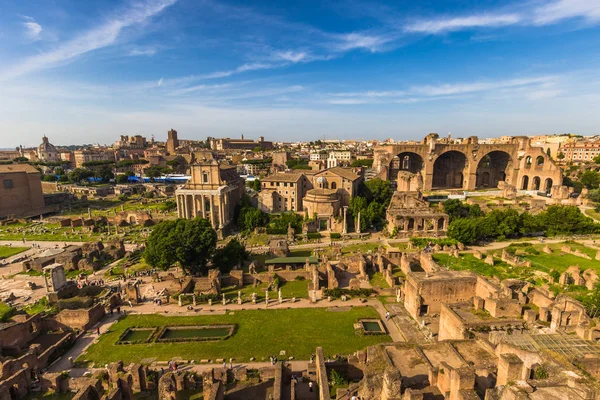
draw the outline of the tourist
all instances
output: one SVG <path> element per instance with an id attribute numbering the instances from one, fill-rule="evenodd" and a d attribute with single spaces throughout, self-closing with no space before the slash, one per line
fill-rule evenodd
<path id="1" fill-rule="evenodd" d="M 99 336 L 100 334 L 100 327 L 97 327 L 96 331 Z"/>
<path id="2" fill-rule="evenodd" d="M 223 361 L 223 368 L 226 369 L 227 369 L 227 365 L 226 361 Z"/>
<path id="3" fill-rule="evenodd" d="M 120 305 L 119 307 L 118 305 L 117 310 L 117 311 L 120 316 L 121 310 Z"/>
<path id="4" fill-rule="evenodd" d="M 390 314 L 388 310 L 385 314 L 385 319 L 388 320 L 389 320 L 390 316 Z"/>
<path id="5" fill-rule="evenodd" d="M 311 380 L 309 383 L 309 391 L 312 392 L 313 392 L 313 384 Z"/>

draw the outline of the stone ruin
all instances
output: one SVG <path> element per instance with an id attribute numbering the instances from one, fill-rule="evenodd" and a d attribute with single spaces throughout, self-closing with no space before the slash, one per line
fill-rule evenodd
<path id="1" fill-rule="evenodd" d="M 527 260 L 521 260 L 518 256 L 510 254 L 506 249 L 503 249 L 502 252 L 501 256 L 501 260 L 512 266 L 521 267 L 531 267 L 531 261 Z"/>
<path id="2" fill-rule="evenodd" d="M 269 250 L 271 255 L 275 257 L 288 257 L 290 253 L 287 238 L 276 238 L 269 241 Z"/>
<path id="3" fill-rule="evenodd" d="M 561 274 L 558 283 L 563 286 L 570 285 L 586 286 L 587 290 L 593 290 L 598 282 L 599 280 L 598 274 L 594 270 L 590 269 L 585 270 L 582 274 L 579 266 L 569 266 L 566 271 Z"/>
<path id="4" fill-rule="evenodd" d="M 561 249 L 562 252 L 586 259 L 589 260 L 593 259 L 589 256 L 590 255 L 584 253 L 579 249 L 572 249 L 568 246 L 562 246 Z"/>

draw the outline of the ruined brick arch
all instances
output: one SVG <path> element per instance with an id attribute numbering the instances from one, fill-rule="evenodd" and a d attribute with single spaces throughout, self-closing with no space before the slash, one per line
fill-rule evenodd
<path id="1" fill-rule="evenodd" d="M 541 185 L 541 181 L 540 177 L 537 176 L 533 178 L 532 185 L 532 189 L 530 190 L 540 190 Z"/>
<path id="2" fill-rule="evenodd" d="M 543 166 L 544 162 L 545 161 L 543 156 L 538 156 L 536 159 L 536 166 Z"/>
<path id="3" fill-rule="evenodd" d="M 551 178 L 547 178 L 545 181 L 544 189 L 546 193 L 550 193 L 552 189 L 553 184 L 553 180 Z"/>
<path id="4" fill-rule="evenodd" d="M 513 162 L 511 156 L 508 152 L 500 150 L 492 150 L 482 156 L 477 164 L 476 175 L 476 188 L 496 188 L 501 180 L 502 181 L 510 180 L 511 171 Z"/>
<path id="5" fill-rule="evenodd" d="M 522 179 L 521 189 L 524 190 L 528 190 L 529 182 L 529 177 L 526 175 L 524 175 Z"/>
<path id="6" fill-rule="evenodd" d="M 435 160 L 433 164 L 432 185 L 433 189 L 462 189 L 465 184 L 465 174 L 468 168 L 468 163 L 467 156 L 463 152 L 455 150 L 449 150 L 439 155 Z"/>
<path id="7" fill-rule="evenodd" d="M 393 157 L 389 164 L 388 175 L 390 181 L 394 181 L 397 179 L 399 171 L 406 171 L 414 173 L 423 172 L 425 164 L 422 156 L 414 152 L 406 151 L 400 153 Z"/>

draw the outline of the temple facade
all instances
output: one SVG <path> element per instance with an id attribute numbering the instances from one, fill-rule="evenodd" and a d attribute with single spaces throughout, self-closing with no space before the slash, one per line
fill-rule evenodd
<path id="1" fill-rule="evenodd" d="M 213 228 L 219 232 L 228 226 L 233 221 L 235 207 L 240 201 L 244 192 L 244 181 L 237 173 L 234 167 L 221 166 L 215 161 L 191 165 L 191 178 L 182 189 L 176 190 L 177 209 L 179 218 L 191 219 L 199 216 L 209 220 Z"/>

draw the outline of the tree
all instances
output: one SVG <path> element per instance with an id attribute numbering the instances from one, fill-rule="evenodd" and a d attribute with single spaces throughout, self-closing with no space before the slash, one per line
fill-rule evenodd
<path id="1" fill-rule="evenodd" d="M 240 209 L 240 214 L 238 220 L 238 225 L 241 230 L 252 231 L 258 227 L 264 226 L 266 221 L 266 214 L 262 211 L 258 209 L 251 206 L 247 206 Z"/>
<path id="2" fill-rule="evenodd" d="M 600 224 L 595 224 L 591 218 L 585 216 L 577 206 L 571 206 L 553 205 L 548 207 L 545 211 L 539 214 L 539 217 L 546 234 L 553 236 L 563 234 L 575 234 L 592 233 L 600 231 Z"/>
<path id="3" fill-rule="evenodd" d="M 370 201 L 374 201 L 387 207 L 391 199 L 393 193 L 390 181 L 379 179 L 381 178 L 375 178 L 364 183 L 364 186 L 367 192 L 366 196 Z"/>
<path id="4" fill-rule="evenodd" d="M 597 156 L 593 159 L 594 164 L 595 163 L 598 164 L 600 164 L 600 155 L 599 155 Z"/>
<path id="5" fill-rule="evenodd" d="M 260 192 L 261 187 L 261 183 L 259 179 L 254 179 L 256 180 L 252 181 L 251 187 L 257 192 Z"/>
<path id="6" fill-rule="evenodd" d="M 475 242 L 480 239 L 479 219 L 460 218 L 453 221 L 449 223 L 448 230 L 448 237 L 456 240 L 464 244 L 471 244 Z"/>
<path id="7" fill-rule="evenodd" d="M 116 176 L 116 183 L 119 184 L 124 184 L 128 183 L 128 175 L 124 174 L 120 174 Z"/>
<path id="8" fill-rule="evenodd" d="M 550 157 L 551 157 L 551 150 L 549 146 L 546 151 L 547 156 Z"/>
<path id="9" fill-rule="evenodd" d="M 173 171 L 168 168 L 155 165 L 144 169 L 144 174 L 152 181 L 157 178 L 164 174 L 166 174 L 171 172 Z"/>
<path id="10" fill-rule="evenodd" d="M 560 150 L 557 154 L 557 159 L 559 160 L 563 160 L 565 158 L 565 154 L 561 151 Z"/>
<path id="11" fill-rule="evenodd" d="M 163 221 L 157 225 L 148 238 L 144 255 L 145 260 L 150 266 L 166 269 L 176 263 L 180 265 L 186 273 L 199 273 L 206 272 L 208 262 L 212 257 L 216 249 L 217 235 L 208 220 L 198 217 L 191 220 L 179 219 L 172 221 Z"/>
<path id="12" fill-rule="evenodd" d="M 588 199 L 595 203 L 600 203 L 600 189 L 593 189 L 595 190 L 590 190 L 588 193 Z"/>
<path id="13" fill-rule="evenodd" d="M 461 218 L 477 218 L 483 216 L 484 214 L 480 207 L 476 204 L 472 205 L 464 204 L 460 200 L 456 199 L 450 199 L 442 203 L 443 207 L 445 213 L 449 215 L 450 222 L 456 219 Z"/>
<path id="14" fill-rule="evenodd" d="M 111 167 L 107 165 L 103 165 L 96 168 L 94 170 L 94 177 L 101 180 L 103 182 L 108 182 L 112 179 L 114 179 L 114 174 Z"/>
<path id="15" fill-rule="evenodd" d="M 589 189 L 597 189 L 600 185 L 600 173 L 597 172 L 592 170 L 588 170 L 583 173 L 580 180 L 579 180 L 582 185 Z"/>
<path id="16" fill-rule="evenodd" d="M 231 239 L 222 249 L 217 249 L 213 259 L 213 265 L 219 269 L 223 273 L 227 273 L 236 265 L 248 259 L 249 255 L 244 246 L 236 239 Z"/>
<path id="17" fill-rule="evenodd" d="M 187 162 L 184 157 L 179 155 L 180 156 L 176 156 L 173 160 L 167 161 L 167 165 L 172 168 L 175 173 L 179 173 L 181 174 L 185 173 L 187 166 Z"/>
<path id="18" fill-rule="evenodd" d="M 81 168 L 77 168 L 75 169 L 69 173 L 68 177 L 70 182 L 77 183 L 86 180 L 92 177 L 93 173 L 90 171 L 86 169 Z"/>

